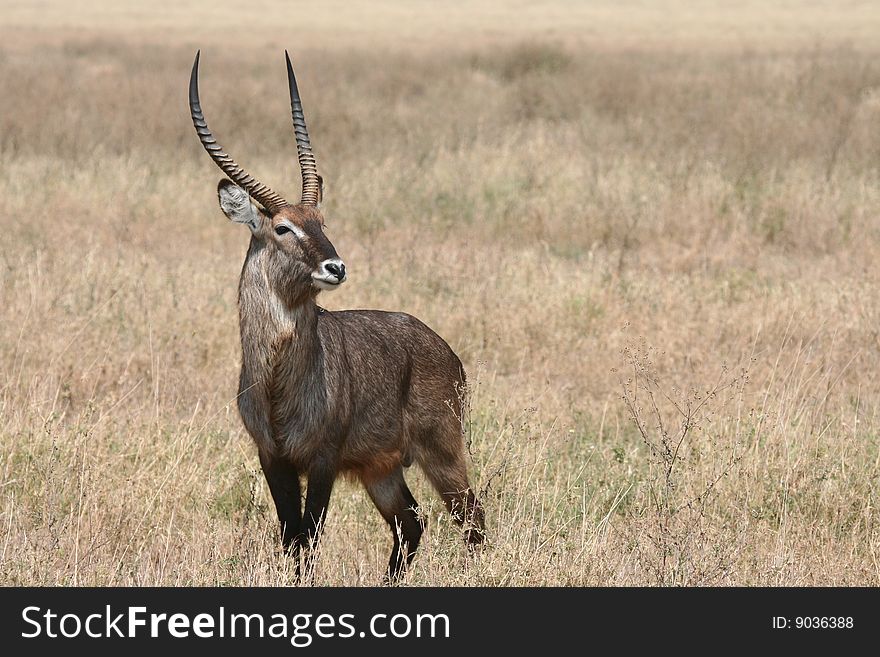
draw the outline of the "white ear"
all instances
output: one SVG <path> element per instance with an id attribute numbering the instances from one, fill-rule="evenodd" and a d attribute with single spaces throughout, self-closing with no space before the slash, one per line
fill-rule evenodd
<path id="1" fill-rule="evenodd" d="M 218 193 L 220 208 L 231 221 L 246 225 L 254 232 L 258 231 L 262 218 L 262 214 L 252 201 L 245 190 L 226 179 L 222 179 L 218 186 Z"/>

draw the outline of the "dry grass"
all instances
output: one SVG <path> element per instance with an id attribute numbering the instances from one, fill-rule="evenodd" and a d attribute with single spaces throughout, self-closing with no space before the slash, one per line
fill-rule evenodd
<path id="1" fill-rule="evenodd" d="M 138 18 L 93 8 L 63 17 L 56 7 L 37 17 L 13 6 L 0 39 L 0 262 L 0 584 L 284 584 L 293 581 L 290 565 L 276 553 L 274 513 L 253 450 L 234 409 L 238 364 L 235 285 L 248 237 L 220 215 L 213 191 L 219 174 L 200 148 L 189 124 L 184 92 L 193 51 L 203 46 L 203 106 L 222 143 L 261 179 L 294 195 L 298 188 L 279 47 L 292 45 L 320 166 L 328 183 L 326 210 L 331 237 L 352 271 L 346 289 L 322 299 L 327 306 L 402 309 L 419 316 L 443 334 L 463 358 L 474 387 L 469 429 L 475 480 L 486 497 L 492 544 L 472 560 L 419 472 L 410 473 L 417 497 L 428 507 L 430 531 L 407 583 L 439 585 L 660 584 L 877 584 L 880 352 L 880 130 L 880 67 L 865 34 L 877 35 L 877 12 L 862 4 L 835 15 L 830 2 L 733 12 L 709 2 L 703 13 L 666 1 L 633 3 L 632 15 L 600 2 L 588 10 L 548 1 L 543 21 L 509 20 L 496 3 L 480 4 L 461 40 L 450 39 L 462 11 L 411 53 L 403 45 L 439 17 L 433 8 L 405 15 L 394 2 L 382 3 L 374 23 L 357 21 L 364 9 L 341 14 L 337 33 L 326 9 L 301 47 L 281 34 L 259 43 L 264 17 L 232 14 L 227 2 L 192 34 L 177 13 Z M 342 482 L 335 491 L 316 581 L 321 584 L 377 584 L 391 541 L 362 490 Z M 633 45 L 641 31 L 664 35 L 644 47 Z M 577 32 L 596 16 L 605 31 Z M 404 40 L 390 47 L 383 39 L 399 28 Z M 492 48 L 466 35 L 491 35 Z"/>

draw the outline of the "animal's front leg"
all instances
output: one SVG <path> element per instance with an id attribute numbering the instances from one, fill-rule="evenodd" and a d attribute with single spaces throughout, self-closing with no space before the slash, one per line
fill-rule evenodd
<path id="1" fill-rule="evenodd" d="M 276 507 L 280 525 L 282 546 L 286 554 L 292 554 L 296 560 L 298 568 L 298 546 L 294 541 L 299 536 L 301 529 L 301 513 L 302 505 L 299 473 L 290 461 L 275 456 L 265 455 L 260 453 L 260 462 Z"/>
<path id="2" fill-rule="evenodd" d="M 306 498 L 305 509 L 299 541 L 306 550 L 306 572 L 312 571 L 313 565 L 313 555 L 325 520 L 335 478 L 335 470 L 321 465 L 313 465 L 308 472 L 308 485 Z"/>

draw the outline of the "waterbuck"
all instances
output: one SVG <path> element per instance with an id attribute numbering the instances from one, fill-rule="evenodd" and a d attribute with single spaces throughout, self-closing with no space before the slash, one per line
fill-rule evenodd
<path id="1" fill-rule="evenodd" d="M 231 221 L 248 226 L 251 236 L 239 283 L 239 314 L 242 354 L 238 406 L 244 424 L 256 444 L 262 469 L 278 512 L 283 550 L 295 557 L 318 539 L 336 478 L 343 473 L 359 479 L 392 531 L 394 543 L 387 570 L 388 579 L 396 580 L 411 562 L 423 531 L 424 521 L 402 471 L 416 461 L 443 499 L 471 546 L 483 541 L 484 513 L 468 482 L 461 419 L 465 376 L 460 360 L 445 341 L 419 320 L 407 314 L 369 310 L 327 311 L 315 303 L 320 291 L 336 289 L 346 280 L 346 268 L 324 231 L 324 219 L 319 208 L 324 187 L 312 152 L 294 72 L 285 51 L 294 130 L 302 181 L 301 201 L 293 205 L 245 172 L 218 144 L 207 125 L 200 105 L 198 85 L 199 53 L 195 57 L 188 91 L 192 120 L 204 148 L 227 177 L 218 183 L 219 207 Z M 302 511 L 301 477 L 307 480 L 305 507 Z"/>

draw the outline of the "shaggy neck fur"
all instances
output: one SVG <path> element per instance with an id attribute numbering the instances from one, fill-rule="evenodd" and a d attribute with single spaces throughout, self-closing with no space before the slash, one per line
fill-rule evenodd
<path id="1" fill-rule="evenodd" d="M 289 450 L 288 436 L 305 426 L 316 409 L 302 406 L 310 400 L 323 397 L 322 352 L 317 330 L 318 309 L 310 290 L 290 298 L 283 298 L 270 283 L 267 248 L 253 239 L 242 271 L 239 288 L 240 329 L 242 350 L 239 407 L 246 426 L 257 439 L 258 447 L 270 454 Z"/>

